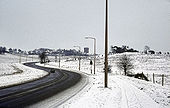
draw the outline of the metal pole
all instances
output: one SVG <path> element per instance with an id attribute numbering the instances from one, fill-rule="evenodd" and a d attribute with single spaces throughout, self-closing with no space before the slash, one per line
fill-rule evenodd
<path id="1" fill-rule="evenodd" d="M 80 55 L 80 51 L 81 49 L 79 45 L 78 48 L 79 46 L 79 70 L 80 72 L 80 68 L 81 62 L 80 64 L 81 60 L 80 59 L 81 59 Z"/>
<path id="2" fill-rule="evenodd" d="M 95 66 L 96 62 L 96 38 L 92 37 L 85 37 L 85 39 L 93 39 L 94 41 L 94 73 L 95 75 L 95 71 L 96 67 L 95 69 L 96 65 Z"/>
<path id="3" fill-rule="evenodd" d="M 21 55 L 20 53 L 19 63 L 21 63 Z"/>
<path id="4" fill-rule="evenodd" d="M 32 62 L 33 60 L 33 54 L 32 56 Z"/>
<path id="5" fill-rule="evenodd" d="M 80 55 L 81 47 L 79 46 L 72 46 L 74 47 L 78 47 L 79 49 L 79 58 L 78 57 L 79 61 L 79 72 L 80 70 L 81 61 L 80 58 L 81 59 Z"/>
<path id="6" fill-rule="evenodd" d="M 60 52 L 59 54 L 59 69 L 60 67 Z"/>
<path id="7" fill-rule="evenodd" d="M 96 56 L 96 39 L 94 37 L 94 75 L 95 73 L 95 68 Z"/>
<path id="8" fill-rule="evenodd" d="M 108 87 L 108 0 L 106 0 L 106 13 L 105 26 L 105 77 L 104 81 L 105 83 L 104 82 L 105 85 L 103 86 Z"/>
<path id="9" fill-rule="evenodd" d="M 27 61 L 27 54 L 26 56 L 26 63 Z"/>
<path id="10" fill-rule="evenodd" d="M 80 62 L 80 55 L 79 58 L 79 70 L 80 72 L 80 68 L 81 62 L 80 64 L 81 60 Z"/>
<path id="11" fill-rule="evenodd" d="M 57 56 L 55 56 L 55 62 L 57 62 Z"/>

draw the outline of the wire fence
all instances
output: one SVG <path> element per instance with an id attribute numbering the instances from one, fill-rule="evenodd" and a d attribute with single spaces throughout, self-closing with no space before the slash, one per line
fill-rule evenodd
<path id="1" fill-rule="evenodd" d="M 151 74 L 146 74 L 146 75 L 149 80 L 150 81 L 156 84 L 161 84 L 162 86 L 166 85 L 170 86 L 170 75 L 164 74 L 157 74 L 153 73 Z"/>

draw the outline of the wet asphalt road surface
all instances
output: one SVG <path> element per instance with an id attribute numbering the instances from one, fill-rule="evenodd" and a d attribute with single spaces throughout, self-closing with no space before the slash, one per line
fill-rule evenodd
<path id="1" fill-rule="evenodd" d="M 23 108 L 29 105 L 31 105 L 35 103 L 45 99 L 58 93 L 72 86 L 78 82 L 81 78 L 81 75 L 77 73 L 72 72 L 58 69 L 50 68 L 43 67 L 35 65 L 35 63 L 25 63 L 24 65 L 35 68 L 43 70 L 48 72 L 50 73 L 46 76 L 38 80 L 37 80 L 27 83 L 19 85 L 13 86 L 6 88 L 0 88 L 0 108 Z M 54 72 L 51 72 L 52 71 Z"/>

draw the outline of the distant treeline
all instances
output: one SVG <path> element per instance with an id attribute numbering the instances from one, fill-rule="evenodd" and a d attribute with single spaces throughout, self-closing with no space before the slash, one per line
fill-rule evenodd
<path id="1" fill-rule="evenodd" d="M 87 56 L 87 54 L 85 54 L 79 51 L 77 51 L 74 49 L 68 49 L 70 50 L 64 49 L 60 49 L 54 50 L 56 49 L 43 48 L 35 49 L 31 51 L 24 51 L 20 49 L 12 48 L 6 49 L 8 48 L 0 46 L 0 54 L 10 53 L 11 54 L 22 54 L 35 55 L 39 55 L 43 53 L 46 53 L 44 54 L 54 56 L 58 55 L 69 56 L 75 55 L 82 56 Z"/>
<path id="2" fill-rule="evenodd" d="M 38 55 L 44 52 L 47 54 L 45 55 L 53 55 L 51 56 L 59 55 L 68 56 L 77 55 L 82 56 L 86 56 L 88 55 L 81 52 L 77 51 L 74 49 L 68 49 L 70 50 L 64 49 L 56 49 L 58 50 L 53 49 L 43 48 L 38 48 L 40 49 L 36 49 L 32 51 L 28 51 L 28 54 L 33 55 Z"/>
<path id="3" fill-rule="evenodd" d="M 11 48 L 7 49 L 6 47 L 0 46 L 0 54 L 10 53 L 13 54 L 27 54 L 27 51 L 22 51 L 21 49 Z"/>
<path id="4" fill-rule="evenodd" d="M 131 52 L 139 52 L 139 51 L 132 49 L 134 48 L 129 48 L 129 46 L 126 46 L 124 45 L 120 47 L 118 46 L 111 46 L 111 52 L 109 53 L 114 53 L 112 54 L 117 53 Z"/>

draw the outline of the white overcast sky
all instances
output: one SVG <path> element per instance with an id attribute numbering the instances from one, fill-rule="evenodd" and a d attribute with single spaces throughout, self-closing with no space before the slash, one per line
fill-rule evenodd
<path id="1" fill-rule="evenodd" d="M 41 47 L 59 49 L 57 48 L 65 48 L 69 49 L 76 45 L 80 45 L 82 48 L 87 46 L 92 50 L 93 41 L 84 39 L 85 36 L 92 36 L 96 37 L 97 41 L 97 53 L 104 53 L 104 38 L 105 0 L 0 0 L 0 46 L 5 46 L 15 48 L 20 48 L 24 50 L 29 50 Z M 144 46 L 147 45 L 152 49 L 158 51 L 170 51 L 170 0 L 109 0 L 109 49 L 111 45 L 127 45 L 138 50 L 143 50 Z"/>

